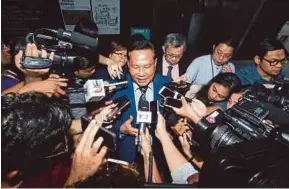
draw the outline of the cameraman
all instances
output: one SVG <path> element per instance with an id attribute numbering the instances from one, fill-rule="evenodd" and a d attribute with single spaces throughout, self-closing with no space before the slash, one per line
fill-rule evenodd
<path id="1" fill-rule="evenodd" d="M 66 94 L 65 93 L 65 91 L 61 88 L 67 86 L 67 79 L 59 78 L 52 78 L 44 79 L 48 77 L 48 74 L 50 69 L 49 68 L 43 69 L 27 69 L 22 67 L 21 60 L 24 55 L 24 53 L 21 49 L 15 56 L 15 65 L 24 75 L 24 80 L 17 84 L 3 91 L 2 90 L 2 95 L 5 94 L 12 92 L 13 93 L 22 93 L 31 91 L 35 91 L 39 92 L 44 93 L 49 96 L 55 95 L 57 96 Z M 35 44 L 28 43 L 26 46 L 25 55 L 25 56 L 30 57 L 38 57 L 38 50 Z M 43 58 L 47 58 L 47 53 L 43 48 L 42 50 L 41 57 Z M 51 53 L 49 59 L 53 60 L 54 54 L 55 53 Z"/>

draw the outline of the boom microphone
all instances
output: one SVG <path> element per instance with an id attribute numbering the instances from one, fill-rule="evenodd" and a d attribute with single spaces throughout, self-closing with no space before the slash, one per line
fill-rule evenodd
<path id="1" fill-rule="evenodd" d="M 81 33 L 64 30 L 61 28 L 54 32 L 56 32 L 58 38 L 67 42 L 70 42 L 81 46 L 87 49 L 96 49 L 98 45 L 98 40 L 82 34 Z"/>

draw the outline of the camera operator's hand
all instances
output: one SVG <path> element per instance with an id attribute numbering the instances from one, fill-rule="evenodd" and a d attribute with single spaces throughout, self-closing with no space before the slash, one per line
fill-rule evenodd
<path id="1" fill-rule="evenodd" d="M 120 79 L 122 74 L 123 74 L 122 66 L 121 63 L 113 61 L 112 59 L 107 59 L 107 66 L 108 72 L 111 78 L 113 79 L 117 78 Z"/>
<path id="2" fill-rule="evenodd" d="M 158 112 L 158 120 L 155 132 L 156 137 L 160 140 L 161 140 L 165 137 L 170 137 L 169 134 L 166 129 L 166 122 L 164 118 L 160 112 Z"/>
<path id="3" fill-rule="evenodd" d="M 133 120 L 133 116 L 130 115 L 130 118 L 121 125 L 120 130 L 121 133 L 134 136 L 137 136 L 138 132 L 138 129 L 134 128 L 133 128 L 131 124 Z"/>
<path id="4" fill-rule="evenodd" d="M 21 59 L 23 55 L 23 51 L 21 49 L 15 56 L 15 64 L 18 69 L 25 74 L 26 77 L 30 77 L 29 78 L 27 82 L 30 82 L 30 80 L 34 81 L 35 78 L 38 78 L 48 74 L 49 70 L 49 68 L 43 69 L 26 69 L 22 67 L 21 63 Z M 32 43 L 28 43 L 25 50 L 25 56 L 35 57 L 39 57 L 38 54 L 38 50 L 36 45 Z M 47 58 L 47 54 L 46 50 L 42 49 L 41 58 Z M 49 59 L 53 60 L 54 56 L 54 52 L 50 53 Z"/>
<path id="5" fill-rule="evenodd" d="M 182 106 L 181 108 L 177 108 L 170 106 L 176 113 L 177 114 L 181 116 L 186 117 L 191 120 L 195 123 L 199 121 L 203 116 L 207 115 L 207 109 L 205 105 L 200 101 L 196 99 L 194 99 L 193 98 L 192 103 L 188 103 L 185 99 L 186 98 L 182 97 Z"/>
<path id="6" fill-rule="evenodd" d="M 107 152 L 107 148 L 105 146 L 100 149 L 100 147 L 103 141 L 103 137 L 99 137 L 94 143 L 94 138 L 99 129 L 102 124 L 102 122 L 98 122 L 94 120 L 92 120 L 83 134 L 83 135 L 77 147 L 73 156 L 72 166 L 71 169 L 70 174 L 64 186 L 68 186 L 80 181 L 82 181 L 91 176 L 95 174 L 95 173 L 103 162 L 105 156 Z"/>

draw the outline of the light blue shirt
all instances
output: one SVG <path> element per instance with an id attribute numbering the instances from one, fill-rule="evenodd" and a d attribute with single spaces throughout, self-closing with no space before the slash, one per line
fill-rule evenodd
<path id="1" fill-rule="evenodd" d="M 138 110 L 138 106 L 140 97 L 142 93 L 141 92 L 138 85 L 134 83 L 133 82 L 134 96 L 135 100 L 136 110 Z M 154 100 L 153 82 L 151 82 L 148 86 L 147 90 L 145 94 L 146 98 L 147 101 L 149 102 Z"/>
<path id="2" fill-rule="evenodd" d="M 211 57 L 211 55 L 204 55 L 194 59 L 187 69 L 185 74 L 187 78 L 189 83 L 200 85 L 206 85 L 211 79 L 217 75 L 222 72 L 223 66 L 224 65 L 216 65 Z M 235 73 L 235 67 L 233 63 L 229 62 L 228 63 L 228 64 L 232 70 L 233 73 Z"/>

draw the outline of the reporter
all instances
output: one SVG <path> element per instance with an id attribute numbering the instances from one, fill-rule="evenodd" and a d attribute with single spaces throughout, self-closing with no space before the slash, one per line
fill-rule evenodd
<path id="1" fill-rule="evenodd" d="M 62 94 L 66 93 L 60 88 L 67 86 L 66 81 L 68 80 L 57 78 L 59 79 L 51 79 L 49 78 L 44 81 L 42 81 L 44 77 L 48 75 L 49 69 L 50 68 L 44 69 L 26 69 L 22 67 L 21 63 L 21 59 L 23 55 L 23 51 L 21 50 L 16 54 L 15 59 L 15 64 L 18 69 L 25 74 L 25 80 L 3 91 L 2 90 L 2 94 L 6 94 L 11 92 L 14 93 L 22 93 L 31 91 L 35 91 L 44 93 L 48 95 L 48 96 L 52 96 L 52 94 L 56 94 L 57 93 Z M 26 47 L 25 56 L 38 57 L 38 50 L 35 44 L 32 44 L 28 43 Z M 47 58 L 47 53 L 46 51 L 42 49 L 41 57 L 43 58 Z M 53 60 L 54 54 L 55 53 L 51 53 L 49 59 Z M 33 83 L 36 82 L 38 83 Z"/>
<path id="2" fill-rule="evenodd" d="M 50 98 L 40 93 L 35 92 L 31 93 L 6 95 L 1 97 L 2 104 L 1 111 L 1 120 L 2 162 L 2 186 L 8 187 L 9 185 L 15 187 L 19 186 L 26 187 L 59 187 L 65 182 L 61 179 L 66 176 L 66 164 L 69 164 L 69 161 L 59 163 L 61 159 L 66 157 L 69 152 L 69 135 L 67 135 L 67 131 L 71 123 L 71 119 L 68 108 L 60 101 L 54 98 Z M 48 174 L 54 170 L 54 175 Z"/>
<path id="3" fill-rule="evenodd" d="M 3 91 L 12 86 L 20 82 L 22 79 L 23 74 L 16 68 L 13 60 L 14 56 L 13 49 L 11 49 L 12 45 L 11 43 L 7 41 L 1 40 L 1 91 Z"/>
<path id="4" fill-rule="evenodd" d="M 121 62 L 115 62 L 115 61 L 100 54 L 96 53 L 93 57 L 92 55 L 92 60 L 95 60 L 99 62 L 99 63 L 107 66 L 107 69 L 109 74 L 112 79 L 121 78 L 122 70 Z M 81 19 L 76 25 L 74 29 L 75 32 L 78 32 L 82 34 L 87 35 L 96 39 L 97 41 L 98 39 L 98 28 L 96 24 L 91 20 L 85 19 Z M 95 64 L 97 63 L 96 61 Z"/>
<path id="5" fill-rule="evenodd" d="M 127 65 L 128 59 L 127 52 L 127 48 L 122 41 L 120 41 L 114 40 L 110 42 L 110 45 L 108 57 L 115 62 L 118 62 L 121 66 L 123 70 L 123 73 L 122 73 L 120 78 L 115 78 L 115 80 L 122 80 L 125 78 L 128 71 L 127 70 Z M 111 80 L 110 77 L 111 73 L 109 73 L 110 70 L 106 68 L 102 67 L 98 67 L 100 68 L 96 70 L 95 77 L 96 79 Z"/>
<path id="6" fill-rule="evenodd" d="M 241 83 L 239 78 L 235 74 L 231 73 L 220 73 L 209 81 L 209 83 L 203 86 L 197 85 L 192 85 L 190 89 L 191 90 L 187 92 L 186 96 L 190 98 L 196 98 L 201 101 L 207 106 L 211 105 L 217 102 L 220 102 L 225 100 L 231 95 L 233 91 L 241 87 Z"/>

